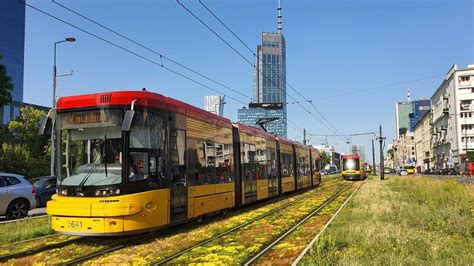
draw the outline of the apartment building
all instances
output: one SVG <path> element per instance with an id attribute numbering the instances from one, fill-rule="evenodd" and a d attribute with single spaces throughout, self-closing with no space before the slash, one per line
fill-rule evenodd
<path id="1" fill-rule="evenodd" d="M 466 165 L 467 153 L 474 152 L 474 65 L 469 65 L 464 69 L 458 68 L 457 65 L 453 65 L 447 74 L 445 78 L 431 98 L 433 119 L 432 132 L 433 161 L 436 169 L 456 168 L 464 171 Z"/>

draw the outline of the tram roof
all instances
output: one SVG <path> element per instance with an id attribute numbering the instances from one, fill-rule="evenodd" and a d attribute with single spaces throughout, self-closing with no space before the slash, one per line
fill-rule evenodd
<path id="1" fill-rule="evenodd" d="M 60 97 L 57 103 L 57 110 L 73 109 L 91 107 L 120 106 L 130 106 L 133 100 L 139 100 L 134 104 L 138 106 L 157 107 L 192 117 L 201 120 L 207 121 L 225 127 L 231 128 L 232 124 L 230 120 L 224 117 L 208 112 L 204 110 L 180 101 L 157 93 L 146 91 L 116 91 L 114 92 L 108 92 Z"/>
<path id="2" fill-rule="evenodd" d="M 345 159 L 358 159 L 361 157 L 357 154 L 349 154 L 347 155 L 343 155 L 342 158 Z"/>

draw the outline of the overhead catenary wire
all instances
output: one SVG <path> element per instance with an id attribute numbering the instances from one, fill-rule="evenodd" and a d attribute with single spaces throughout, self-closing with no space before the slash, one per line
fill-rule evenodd
<path id="1" fill-rule="evenodd" d="M 67 21 L 45 11 L 29 4 L 24 0 L 17 0 L 22 3 L 26 6 L 43 14 L 49 17 L 61 22 L 82 32 L 88 35 L 100 40 L 121 50 L 133 55 L 146 61 L 152 64 L 168 71 L 171 73 L 178 75 L 192 82 L 222 95 L 226 97 L 242 104 L 246 104 L 244 102 L 213 88 L 202 83 L 196 80 L 168 67 L 165 67 L 162 62 L 157 62 L 135 52 L 120 45 L 106 39 L 98 35 L 86 30 Z"/>
<path id="2" fill-rule="evenodd" d="M 160 56 L 160 59 L 165 59 L 198 75 L 221 86 L 239 94 L 240 95 L 252 100 L 252 98 L 216 80 L 198 72 L 193 69 L 178 62 L 177 61 L 166 56 L 164 54 L 146 46 L 131 38 L 115 30 L 110 27 L 103 24 L 69 7 L 64 5 L 57 2 L 57 0 L 52 0 L 53 3 L 70 12 L 98 26 L 137 45 L 138 46 L 147 50 L 155 54 Z M 161 64 L 162 67 L 169 71 L 186 79 L 188 79 L 202 86 L 214 91 L 213 89 L 197 81 L 193 80 L 188 77 Z M 239 101 L 239 103 L 246 104 L 240 101 Z M 288 122 L 292 122 L 289 119 Z M 296 125 L 295 123 L 292 124 Z"/>
<path id="3" fill-rule="evenodd" d="M 319 110 L 314 104 L 314 103 L 302 94 L 295 88 L 285 79 L 285 80 L 275 71 L 274 71 L 273 67 L 270 67 L 270 69 L 273 73 L 277 75 L 279 79 L 285 83 L 287 85 L 301 97 L 312 106 L 322 119 L 332 128 L 338 133 L 340 134 L 340 131 L 329 121 L 326 118 Z M 215 18 L 237 39 L 256 57 L 259 61 L 266 65 L 267 63 L 264 62 L 259 56 L 259 55 L 254 52 L 238 35 L 211 10 L 208 6 L 204 4 L 202 0 L 199 0 L 199 3 Z M 286 91 L 284 93 L 288 95 Z"/>
<path id="4" fill-rule="evenodd" d="M 154 54 L 158 55 L 162 59 L 164 59 L 181 67 L 201 77 L 206 79 L 239 95 L 248 99 L 252 100 L 252 98 L 242 93 L 237 90 L 230 87 L 215 79 L 201 73 L 192 68 L 185 65 L 172 58 L 167 56 L 162 53 L 143 44 L 103 24 L 98 22 L 79 12 L 60 3 L 56 0 L 52 0 L 53 3 L 66 10 L 94 24 L 122 38 L 133 43 L 138 46 Z"/>
<path id="5" fill-rule="evenodd" d="M 206 28 L 222 41 L 231 49 L 236 53 L 249 64 L 258 71 L 260 70 L 252 63 L 246 58 L 235 48 L 207 24 L 194 13 L 178 0 L 175 1 Z M 324 118 L 322 120 L 316 116 L 292 96 L 288 92 L 284 91 L 278 86 L 276 86 L 279 90 L 291 99 L 297 103 L 300 107 L 317 120 L 324 126 L 331 131 L 337 134 L 338 130 L 334 130 L 335 128 L 330 122 L 328 127 L 323 121 L 324 120 L 328 122 L 326 118 L 322 116 L 321 112 L 316 109 L 316 111 Z M 280 80 L 281 80 L 286 84 L 290 86 L 278 73 L 276 73 Z M 347 142 L 350 140 L 346 139 L 341 136 L 342 139 Z M 265 75 L 260 69 L 262 75 L 263 75 L 266 80 Z M 267 79 L 274 83 L 276 85 L 274 81 L 270 79 Z M 312 107 L 316 108 L 313 104 Z M 227 25 L 226 28 L 230 28 Z M 258 56 L 256 57 L 260 60 Z M 223 23 L 221 19 L 221 23 Z"/>
<path id="6" fill-rule="evenodd" d="M 421 78 L 404 81 L 397 82 L 389 84 L 374 87 L 363 89 L 350 91 L 330 96 L 323 97 L 313 100 L 316 101 L 321 101 L 329 99 L 348 95 L 360 93 L 373 90 L 384 88 L 406 84 L 416 82 L 427 80 L 445 76 L 445 74 L 438 74 L 440 75 L 435 75 Z"/>
<path id="7" fill-rule="evenodd" d="M 150 59 L 133 51 L 113 42 L 106 39 L 96 34 L 82 28 L 67 21 L 45 11 L 41 9 L 31 5 L 22 0 L 17 0 L 26 6 L 32 9 L 58 21 L 84 33 L 95 38 L 100 40 L 121 50 L 131 54 L 149 62 L 156 66 L 158 66 L 169 72 L 179 76 L 205 88 L 225 96 L 241 104 L 247 104 L 237 99 L 198 81 L 184 74 L 170 68 L 164 65 L 162 61 L 158 62 Z M 193 72 L 193 70 L 174 61 L 172 62 L 176 64 Z M 90 18 L 86 19 L 93 23 L 98 25 L 98 23 L 97 23 Z M 135 43 L 140 46 L 139 43 L 131 39 L 128 39 Z M 161 59 L 165 57 L 164 55 L 158 53 Z M 205 76 L 196 72 L 199 76 L 205 77 Z M 79 14 L 71 9 L 69 11 Z M 101 27 L 105 28 L 109 28 L 103 25 Z M 244 97 L 251 98 L 243 94 Z M 222 83 L 222 86 L 228 86 Z M 108 30 L 113 31 L 110 27 Z M 172 61 L 168 58 L 165 58 L 170 61 Z M 81 15 L 82 18 L 86 16 Z M 115 32 L 119 35 L 121 33 Z M 128 38 L 125 35 L 124 38 Z"/>

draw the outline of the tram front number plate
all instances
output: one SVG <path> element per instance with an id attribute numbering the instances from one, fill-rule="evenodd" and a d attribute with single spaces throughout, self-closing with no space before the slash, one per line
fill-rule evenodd
<path id="1" fill-rule="evenodd" d="M 82 223 L 83 225 L 82 221 L 70 220 L 68 220 L 67 223 L 67 227 L 72 228 L 82 228 Z"/>

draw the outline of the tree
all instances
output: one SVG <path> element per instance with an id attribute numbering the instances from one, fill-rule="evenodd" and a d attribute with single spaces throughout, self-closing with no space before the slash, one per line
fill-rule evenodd
<path id="1" fill-rule="evenodd" d="M 32 107 L 27 106 L 20 109 L 20 116 L 15 120 L 11 121 L 6 128 L 0 134 L 0 138 L 5 141 L 0 148 L 0 171 L 12 172 L 24 175 L 28 177 L 37 177 L 49 174 L 50 151 L 47 137 L 39 136 L 38 134 L 41 118 L 45 115 L 43 111 L 38 110 Z"/>
<path id="2" fill-rule="evenodd" d="M 327 155 L 326 152 L 322 152 L 321 155 L 321 167 L 323 168 L 328 164 L 330 163 L 330 158 L 331 160 L 330 156 Z"/>
<path id="3" fill-rule="evenodd" d="M 13 89 L 12 79 L 7 74 L 6 67 L 2 64 L 0 64 L 0 107 L 5 105 L 6 104 L 10 103 L 11 99 L 11 93 Z M 0 60 L 3 58 L 1 54 L 0 55 Z"/>

